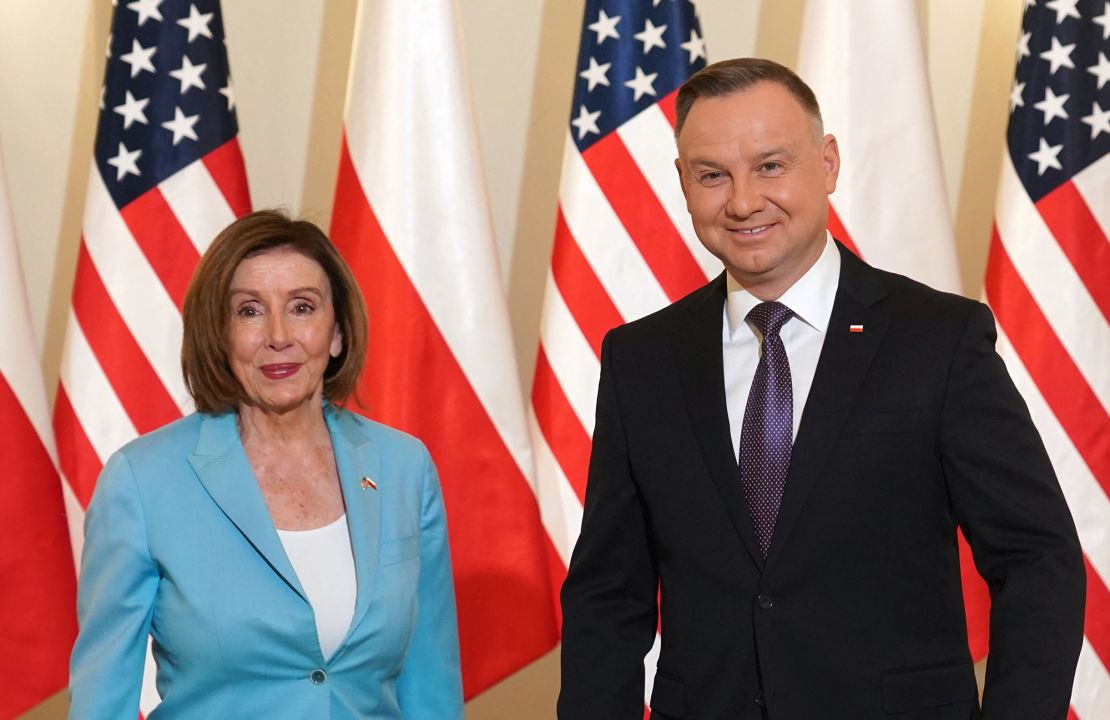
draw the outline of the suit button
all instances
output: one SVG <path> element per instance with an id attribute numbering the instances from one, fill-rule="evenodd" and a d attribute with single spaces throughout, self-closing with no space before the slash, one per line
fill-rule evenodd
<path id="1" fill-rule="evenodd" d="M 764 706 L 765 702 L 764 696 L 762 692 L 757 692 L 754 697 L 754 701 L 757 706 Z"/>
<path id="2" fill-rule="evenodd" d="M 760 594 L 756 597 L 756 601 L 759 608 L 763 610 L 768 610 L 772 608 L 774 604 L 774 600 L 769 596 L 764 594 Z"/>
<path id="3" fill-rule="evenodd" d="M 309 678 L 312 683 L 316 685 L 322 685 L 327 679 L 327 675 L 325 671 L 321 669 L 315 669 L 310 673 Z"/>

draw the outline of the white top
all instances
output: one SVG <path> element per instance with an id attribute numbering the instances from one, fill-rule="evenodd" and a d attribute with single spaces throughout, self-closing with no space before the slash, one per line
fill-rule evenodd
<path id="1" fill-rule="evenodd" d="M 831 314 L 839 281 L 841 261 L 839 252 L 831 237 L 827 235 L 826 246 L 815 264 L 777 300 L 793 311 L 794 316 L 784 324 L 780 332 L 790 366 L 793 395 L 793 433 L 796 437 L 805 403 L 812 384 Z M 723 314 L 723 365 L 727 407 L 733 450 L 738 459 L 741 430 L 748 397 L 761 352 L 761 333 L 746 318 L 749 311 L 762 301 L 749 293 L 731 275 L 726 273 L 727 297 Z"/>
<path id="2" fill-rule="evenodd" d="M 277 530 L 281 542 L 314 611 L 318 637 L 324 660 L 329 659 L 346 636 L 353 620 L 357 588 L 354 562 L 346 515 L 325 526 L 305 531 Z"/>

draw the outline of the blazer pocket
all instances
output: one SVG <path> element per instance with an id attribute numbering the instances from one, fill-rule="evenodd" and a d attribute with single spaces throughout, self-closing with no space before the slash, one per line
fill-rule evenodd
<path id="1" fill-rule="evenodd" d="M 384 566 L 404 562 L 418 557 L 420 552 L 420 544 L 418 534 L 383 542 L 379 552 L 380 564 Z"/>
<path id="2" fill-rule="evenodd" d="M 860 413 L 853 414 L 846 422 L 842 432 L 843 436 L 878 434 L 905 433 L 920 431 L 925 425 L 924 415 L 920 412 L 915 410 L 899 410 L 895 411 Z"/>
<path id="3" fill-rule="evenodd" d="M 978 693 L 972 663 L 965 661 L 955 663 L 912 669 L 886 672 L 882 680 L 883 706 L 886 713 L 891 714 L 936 707 L 965 702 L 977 703 Z"/>
<path id="4" fill-rule="evenodd" d="M 650 702 L 650 707 L 652 711 L 652 717 L 657 718 L 659 713 L 667 718 L 683 718 L 685 714 L 685 691 L 683 681 L 675 677 L 661 673 L 657 671 L 654 681 Z"/>

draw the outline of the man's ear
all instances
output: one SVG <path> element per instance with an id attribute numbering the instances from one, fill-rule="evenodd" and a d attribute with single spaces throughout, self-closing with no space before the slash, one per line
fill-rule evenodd
<path id="1" fill-rule="evenodd" d="M 840 159 L 837 141 L 835 137 L 831 134 L 826 134 L 821 141 L 821 155 L 825 177 L 825 181 L 826 193 L 832 194 L 835 190 L 840 168 Z"/>

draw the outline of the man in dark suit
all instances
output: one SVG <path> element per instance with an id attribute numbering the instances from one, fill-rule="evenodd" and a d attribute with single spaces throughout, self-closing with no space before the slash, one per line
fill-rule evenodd
<path id="1" fill-rule="evenodd" d="M 835 138 L 823 133 L 818 105 L 811 90 L 789 70 L 770 61 L 747 59 L 714 64 L 692 77 L 677 96 L 677 167 L 697 235 L 726 267 L 721 277 L 658 313 L 612 331 L 604 341 L 595 433 L 582 529 L 563 592 L 561 720 L 631 720 L 643 714 L 644 658 L 655 638 L 659 611 L 661 647 L 651 698 L 652 718 L 709 720 L 948 719 L 1034 720 L 1065 717 L 1082 634 L 1085 568 L 1073 523 L 1041 441 L 994 347 L 994 320 L 985 306 L 870 267 L 827 236 L 825 227 L 840 162 Z M 956 536 L 962 527 L 992 596 L 990 653 L 981 712 L 964 621 Z"/>

